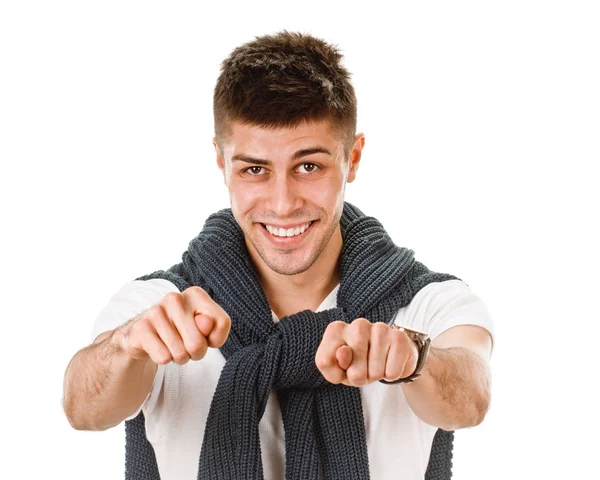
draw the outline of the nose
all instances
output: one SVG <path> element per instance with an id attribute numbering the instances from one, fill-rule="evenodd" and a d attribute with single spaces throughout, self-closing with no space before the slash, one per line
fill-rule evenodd
<path id="1" fill-rule="evenodd" d="M 274 175 L 268 187 L 267 208 L 271 210 L 277 219 L 291 219 L 293 212 L 297 210 L 301 201 L 294 180 L 285 175 Z"/>

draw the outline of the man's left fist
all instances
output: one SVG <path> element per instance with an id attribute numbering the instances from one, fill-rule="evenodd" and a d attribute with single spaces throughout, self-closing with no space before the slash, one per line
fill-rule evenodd
<path id="1" fill-rule="evenodd" d="M 410 376 L 415 370 L 418 358 L 418 350 L 416 344 L 408 336 L 404 330 L 396 330 L 381 322 L 372 323 L 364 318 L 358 318 L 350 324 L 340 321 L 331 322 L 327 327 L 315 356 L 316 365 L 326 380 L 334 384 L 341 383 L 348 386 L 362 386 L 382 379 L 390 381 Z"/>

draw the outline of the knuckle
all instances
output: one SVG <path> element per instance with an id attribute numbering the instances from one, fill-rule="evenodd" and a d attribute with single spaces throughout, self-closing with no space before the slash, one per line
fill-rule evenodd
<path id="1" fill-rule="evenodd" d="M 385 370 L 387 378 L 397 379 L 398 378 L 403 378 L 411 374 L 412 371 L 404 375 L 405 370 L 407 370 L 407 361 L 408 357 L 394 363 L 388 363 Z"/>
<path id="2" fill-rule="evenodd" d="M 138 323 L 145 322 L 146 324 L 150 324 L 155 326 L 167 319 L 165 310 L 160 303 L 151 307 L 144 313 L 142 317 Z"/>
<path id="3" fill-rule="evenodd" d="M 396 379 L 401 377 L 402 375 L 402 370 L 403 370 L 401 365 L 392 364 L 388 364 L 385 370 L 385 377 L 389 379 Z"/>
<path id="4" fill-rule="evenodd" d="M 153 360 L 156 364 L 165 365 L 172 361 L 172 359 L 171 355 L 167 354 L 157 354 L 153 359 Z"/>
<path id="5" fill-rule="evenodd" d="M 322 371 L 327 369 L 332 365 L 332 361 L 324 355 L 317 355 L 315 359 L 315 363 L 318 369 Z"/>
<path id="6" fill-rule="evenodd" d="M 216 319 L 215 323 L 216 323 L 217 327 L 221 326 L 225 331 L 227 333 L 228 333 L 230 328 L 231 328 L 231 320 L 230 316 L 226 313 L 224 313 L 224 314 L 220 319 Z"/>
<path id="7" fill-rule="evenodd" d="M 175 311 L 181 310 L 182 306 L 182 301 L 180 293 L 172 292 L 168 292 L 170 293 L 165 294 L 160 303 L 164 312 L 170 312 L 171 314 Z"/>
<path id="8" fill-rule="evenodd" d="M 220 345 L 224 344 L 227 339 L 229 336 L 231 328 L 231 323 L 228 323 L 220 339 Z"/>
<path id="9" fill-rule="evenodd" d="M 351 326 L 354 330 L 356 335 L 361 338 L 369 335 L 371 324 L 369 321 L 363 318 L 360 318 L 353 321 Z"/>
<path id="10" fill-rule="evenodd" d="M 415 353 L 412 349 L 407 359 L 405 364 L 404 369 L 406 371 L 406 375 L 403 376 L 407 376 L 413 373 L 416 369 L 418 357 Z"/>
<path id="11" fill-rule="evenodd" d="M 195 352 L 194 354 L 190 355 L 191 359 L 195 361 L 196 361 L 200 360 L 204 358 L 207 352 L 207 349 L 203 349 L 202 351 Z"/>
<path id="12" fill-rule="evenodd" d="M 354 325 L 363 327 L 367 327 L 371 324 L 370 321 L 363 317 L 361 317 L 356 319 L 351 323 Z"/>
<path id="13" fill-rule="evenodd" d="M 179 360 L 184 358 L 187 354 L 183 349 L 177 348 L 171 348 L 171 353 L 174 360 Z"/>
<path id="14" fill-rule="evenodd" d="M 135 356 L 145 350 L 142 345 L 145 337 L 147 336 L 145 331 L 140 328 L 135 328 L 135 326 L 128 331 L 119 332 L 119 335 L 115 338 L 117 339 L 122 350 L 131 356 Z"/>
<path id="15" fill-rule="evenodd" d="M 206 342 L 194 342 L 188 347 L 188 351 L 193 359 L 198 359 L 203 358 L 206 353 L 207 349 L 207 347 Z"/>
<path id="16" fill-rule="evenodd" d="M 326 329 L 326 333 L 333 334 L 339 334 L 343 331 L 347 324 L 344 322 L 339 320 L 335 320 L 337 321 L 332 322 L 328 325 Z"/>
<path id="17" fill-rule="evenodd" d="M 205 346 L 205 342 L 197 341 L 190 341 L 186 343 L 186 344 L 188 352 L 192 353 L 196 353 L 201 351 L 204 347 Z"/>
<path id="18" fill-rule="evenodd" d="M 355 385 L 361 385 L 366 383 L 367 379 L 366 370 L 363 368 L 352 368 L 347 370 L 346 374 L 349 381 Z"/>
<path id="19" fill-rule="evenodd" d="M 141 318 L 127 326 L 121 330 L 124 338 L 131 339 L 135 342 L 139 342 L 143 338 L 147 336 L 152 330 L 151 323 L 150 319 Z"/>
<path id="20" fill-rule="evenodd" d="M 206 291 L 200 287 L 198 286 L 191 286 L 184 290 L 183 294 L 187 296 L 194 297 L 199 297 L 204 299 L 209 296 L 208 295 Z"/>
<path id="21" fill-rule="evenodd" d="M 377 322 L 372 325 L 372 327 L 373 331 L 379 336 L 387 335 L 390 330 L 390 327 L 386 324 L 382 322 Z"/>
<path id="22" fill-rule="evenodd" d="M 384 367 L 376 367 L 372 369 L 372 370 L 369 374 L 369 379 L 372 381 L 378 380 L 383 378 L 385 373 L 385 371 Z"/>
<path id="23" fill-rule="evenodd" d="M 407 343 L 405 341 L 409 340 L 405 333 L 405 332 L 397 330 L 392 329 L 391 332 L 391 340 L 394 345 L 400 346 Z"/>
<path id="24" fill-rule="evenodd" d="M 345 378 L 345 373 L 340 371 L 335 370 L 330 368 L 331 369 L 325 369 L 321 370 L 321 373 L 326 380 L 330 383 L 334 384 L 338 384 L 342 382 Z"/>
<path id="25" fill-rule="evenodd" d="M 173 356 L 173 361 L 178 364 L 182 364 L 188 361 L 189 360 L 189 356 L 187 352 L 178 351 L 173 353 L 172 358 Z"/>
<path id="26" fill-rule="evenodd" d="M 146 310 L 142 315 L 142 319 L 149 320 L 151 321 L 163 315 L 162 308 L 160 304 L 155 304 Z"/>
<path id="27" fill-rule="evenodd" d="M 222 347 L 225 343 L 227 339 L 227 335 L 221 335 L 223 336 L 218 336 L 213 339 L 212 338 L 208 339 L 208 346 L 212 347 L 213 348 L 218 348 Z"/>
<path id="28" fill-rule="evenodd" d="M 168 304 L 179 303 L 180 301 L 180 293 L 174 292 L 167 292 L 163 297 L 162 301 L 164 304 Z"/>
<path id="29" fill-rule="evenodd" d="M 140 334 L 148 329 L 148 321 L 143 317 L 141 317 L 131 323 L 125 330 L 125 332 L 128 336 L 132 336 L 136 337 L 140 335 Z"/>

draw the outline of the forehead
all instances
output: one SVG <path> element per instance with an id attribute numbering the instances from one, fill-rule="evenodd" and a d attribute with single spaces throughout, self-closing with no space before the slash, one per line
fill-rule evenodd
<path id="1" fill-rule="evenodd" d="M 229 157 L 236 154 L 257 155 L 268 153 L 282 155 L 293 154 L 298 148 L 306 148 L 321 147 L 336 153 L 341 142 L 339 136 L 328 120 L 314 122 L 302 122 L 296 126 L 274 129 L 248 125 L 233 121 L 230 126 L 229 135 L 223 143 L 225 154 Z"/>

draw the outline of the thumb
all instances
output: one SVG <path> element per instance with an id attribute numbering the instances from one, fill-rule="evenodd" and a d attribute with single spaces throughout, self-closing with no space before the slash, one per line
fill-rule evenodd
<path id="1" fill-rule="evenodd" d="M 352 362 L 353 356 L 352 349 L 348 345 L 344 345 L 339 347 L 336 351 L 336 359 L 340 368 L 346 371 L 350 366 Z"/>
<path id="2" fill-rule="evenodd" d="M 208 338 L 212 330 L 214 322 L 213 318 L 208 316 L 204 314 L 196 314 L 195 319 L 196 323 L 200 331 L 205 338 Z"/>

